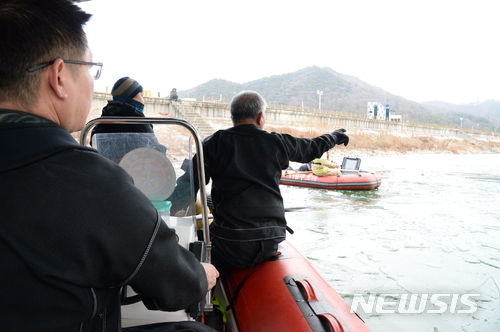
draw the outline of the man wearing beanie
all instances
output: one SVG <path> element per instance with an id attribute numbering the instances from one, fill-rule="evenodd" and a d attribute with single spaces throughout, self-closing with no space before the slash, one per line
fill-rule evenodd
<path id="1" fill-rule="evenodd" d="M 137 81 L 132 78 L 128 77 L 123 77 L 116 82 L 113 87 L 111 93 L 115 100 L 120 100 L 121 97 L 134 99 L 137 95 L 143 91 L 142 86 Z M 143 100 L 141 95 L 141 99 Z"/>
<path id="2" fill-rule="evenodd" d="M 145 117 L 143 112 L 144 108 L 143 88 L 139 82 L 130 77 L 122 77 L 114 85 L 111 92 L 113 100 L 109 100 L 107 105 L 103 108 L 101 117 L 113 116 L 114 117 Z M 144 147 L 149 147 L 166 154 L 166 147 L 158 142 L 154 135 L 146 136 L 137 135 L 134 140 L 128 140 L 125 150 L 108 151 L 107 157 L 118 163 L 124 155 L 135 148 Z M 113 133 L 154 133 L 152 124 L 98 124 L 93 129 L 91 135 L 91 143 L 93 138 L 94 134 Z"/>

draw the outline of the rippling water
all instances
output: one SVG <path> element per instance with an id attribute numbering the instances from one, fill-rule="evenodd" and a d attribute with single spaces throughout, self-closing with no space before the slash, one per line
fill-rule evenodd
<path id="1" fill-rule="evenodd" d="M 311 260 L 336 290 L 351 304 L 354 294 L 361 294 L 365 300 L 371 295 L 380 301 L 381 294 L 392 294 L 387 298 L 397 304 L 381 307 L 391 309 L 399 305 L 407 294 L 416 294 L 418 301 L 436 294 L 451 294 L 440 298 L 446 310 L 442 313 L 406 313 L 399 309 L 394 313 L 358 312 L 373 332 L 392 331 L 438 332 L 449 331 L 500 331 L 500 155 L 417 155 L 362 158 L 361 169 L 378 172 L 382 178 L 382 185 L 378 190 L 365 192 L 336 191 L 285 186 L 281 186 L 286 207 L 308 206 L 312 209 L 287 213 L 288 224 L 296 231 L 287 238 L 307 257 Z M 454 295 L 479 294 L 465 299 L 473 300 L 478 309 L 471 313 L 456 313 Z M 474 306 L 461 306 L 472 310 Z"/>

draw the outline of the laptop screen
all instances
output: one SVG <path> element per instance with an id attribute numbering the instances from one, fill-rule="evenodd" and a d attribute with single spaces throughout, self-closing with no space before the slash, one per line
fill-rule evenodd
<path id="1" fill-rule="evenodd" d="M 354 158 L 344 157 L 343 162 L 341 168 L 344 171 L 358 171 L 360 166 L 361 160 L 360 158 Z"/>

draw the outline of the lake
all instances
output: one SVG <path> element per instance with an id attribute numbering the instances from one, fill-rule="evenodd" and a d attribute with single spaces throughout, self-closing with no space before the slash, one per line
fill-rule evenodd
<path id="1" fill-rule="evenodd" d="M 288 224 L 296 233 L 287 237 L 315 266 L 349 304 L 356 300 L 358 314 L 374 332 L 397 331 L 433 332 L 456 331 L 500 331 L 500 154 L 472 155 L 429 154 L 362 158 L 361 169 L 377 172 L 382 178 L 382 185 L 378 190 L 362 192 L 324 190 L 281 185 L 286 207 L 311 207 L 287 213 Z"/>

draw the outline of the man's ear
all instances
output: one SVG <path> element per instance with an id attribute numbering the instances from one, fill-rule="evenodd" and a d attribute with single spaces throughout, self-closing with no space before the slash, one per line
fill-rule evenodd
<path id="1" fill-rule="evenodd" d="M 66 90 L 66 85 L 67 75 L 72 73 L 69 73 L 69 69 L 66 65 L 62 59 L 57 59 L 50 67 L 49 79 L 49 83 L 54 92 L 59 98 L 64 99 L 68 97 Z"/>
<path id="2" fill-rule="evenodd" d="M 265 122 L 264 112 L 260 112 L 257 116 L 256 118 L 256 122 L 257 126 L 261 129 L 263 129 Z"/>

